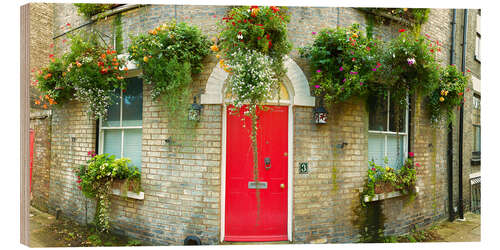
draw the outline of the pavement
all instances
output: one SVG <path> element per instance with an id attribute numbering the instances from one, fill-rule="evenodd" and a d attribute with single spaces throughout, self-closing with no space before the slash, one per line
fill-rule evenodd
<path id="1" fill-rule="evenodd" d="M 464 216 L 465 220 L 461 221 L 462 220 L 457 219 L 452 222 L 446 221 L 441 223 L 436 226 L 435 231 L 445 242 L 479 242 L 481 239 L 481 214 L 467 213 Z"/>
<path id="2" fill-rule="evenodd" d="M 462 221 L 457 219 L 453 222 L 445 221 L 437 224 L 430 229 L 433 233 L 438 235 L 441 242 L 477 242 L 481 240 L 481 214 L 467 213 L 464 216 L 466 220 Z M 63 239 L 60 234 L 50 229 L 50 225 L 51 225 L 57 222 L 55 216 L 41 211 L 31 206 L 30 211 L 30 247 L 63 247 L 68 246 L 68 242 Z M 231 245 L 237 245 L 242 243 L 227 243 Z M 273 244 L 283 244 L 286 242 L 276 242 Z M 269 241 L 263 244 L 271 244 Z"/>

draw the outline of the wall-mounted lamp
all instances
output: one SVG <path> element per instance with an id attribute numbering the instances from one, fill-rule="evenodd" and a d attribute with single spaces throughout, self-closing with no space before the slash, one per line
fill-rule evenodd
<path id="1" fill-rule="evenodd" d="M 193 99 L 193 103 L 190 108 L 188 114 L 188 120 L 193 121 L 199 122 L 201 119 L 201 111 L 203 107 L 203 105 L 197 103 L 196 98 L 196 96 L 194 96 Z"/>
<path id="2" fill-rule="evenodd" d="M 321 103 L 318 108 L 317 106 L 314 110 L 314 119 L 316 124 L 325 124 L 327 123 L 328 113 Z"/>

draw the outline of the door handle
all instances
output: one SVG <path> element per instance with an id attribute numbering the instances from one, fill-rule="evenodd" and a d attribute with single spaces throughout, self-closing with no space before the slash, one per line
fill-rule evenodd
<path id="1" fill-rule="evenodd" d="M 272 167 L 270 166 L 271 162 L 270 157 L 265 157 L 264 161 L 265 159 L 265 169 L 268 170 Z"/>
<path id="2" fill-rule="evenodd" d="M 283 183 L 281 183 L 280 186 L 281 189 L 284 189 L 285 188 L 285 184 Z"/>

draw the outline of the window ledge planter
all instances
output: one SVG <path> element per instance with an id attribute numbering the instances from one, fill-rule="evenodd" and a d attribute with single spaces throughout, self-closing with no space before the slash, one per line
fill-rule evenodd
<path id="1" fill-rule="evenodd" d="M 129 198 L 139 200 L 144 200 L 144 192 L 142 192 L 136 193 L 131 191 L 127 191 L 126 197 Z M 113 188 L 111 191 L 112 194 L 115 195 L 120 196 L 124 196 L 119 188 Z"/>
<path id="2" fill-rule="evenodd" d="M 363 200 L 364 198 L 364 202 L 370 202 L 383 200 L 398 197 L 406 195 L 398 191 L 394 191 L 392 192 L 376 194 L 370 199 L 370 196 L 366 195 L 364 195 Z M 417 193 L 419 192 L 419 188 L 417 187 L 415 187 L 415 192 Z"/>

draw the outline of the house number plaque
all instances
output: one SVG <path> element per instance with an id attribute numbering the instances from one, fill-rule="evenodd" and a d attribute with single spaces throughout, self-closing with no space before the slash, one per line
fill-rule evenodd
<path id="1" fill-rule="evenodd" d="M 308 172 L 308 163 L 304 162 L 300 162 L 302 163 L 299 163 L 299 174 L 307 174 Z"/>

